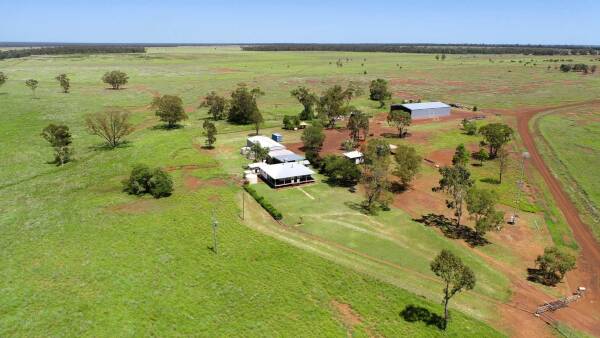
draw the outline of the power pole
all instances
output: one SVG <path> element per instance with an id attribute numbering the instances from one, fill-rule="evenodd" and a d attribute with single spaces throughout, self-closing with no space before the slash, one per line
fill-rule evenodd
<path id="1" fill-rule="evenodd" d="M 212 216 L 212 224 L 213 244 L 213 252 L 216 254 L 218 254 L 217 232 L 218 226 L 218 222 L 215 217 L 214 211 L 213 209 Z"/>

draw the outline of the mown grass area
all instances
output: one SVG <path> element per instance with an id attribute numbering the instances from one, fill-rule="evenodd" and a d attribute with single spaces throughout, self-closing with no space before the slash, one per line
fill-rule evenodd
<path id="1" fill-rule="evenodd" d="M 206 113 L 195 109 L 201 95 L 212 89 L 228 90 L 241 81 L 258 84 L 269 94 L 260 102 L 274 126 L 280 114 L 299 110 L 281 85 L 294 73 L 285 66 L 290 59 L 299 69 L 305 57 L 274 54 L 244 53 L 231 49 L 152 49 L 148 55 L 121 55 L 33 57 L 0 62 L 0 68 L 10 79 L 0 90 L 0 132 L 2 136 L 0 182 L 0 246 L 3 258 L 0 262 L 0 336 L 266 336 L 341 336 L 349 333 L 365 337 L 369 332 L 389 336 L 497 336 L 502 335 L 485 323 L 454 310 L 448 333 L 426 323 L 405 321 L 399 314 L 408 305 L 420 306 L 440 315 L 442 306 L 373 277 L 339 265 L 250 229 L 239 221 L 238 187 L 230 174 L 239 173 L 241 159 L 229 158 L 240 146 L 200 152 L 195 145 L 202 144 L 201 125 Z M 121 182 L 137 162 L 165 168 L 191 164 L 195 169 L 172 170 L 176 188 L 171 198 L 157 199 L 129 196 L 121 191 Z M 129 142 L 114 150 L 98 150 L 101 140 L 84 132 L 84 115 L 115 107 L 130 111 L 137 130 L 127 138 Z M 180 130 L 155 129 L 158 122 L 147 106 L 156 92 L 182 95 L 191 116 Z M 48 163 L 53 152 L 38 134 L 49 122 L 68 124 L 74 136 L 75 160 L 60 168 Z M 119 68 L 131 76 L 130 84 L 122 91 L 107 90 L 100 80 L 103 72 Z M 220 124 L 219 142 L 242 139 L 250 128 Z M 333 302 L 348 304 L 361 319 L 360 324 L 348 324 Z M 72 93 L 63 95 L 53 77 L 64 71 L 72 78 Z M 327 65 L 314 72 L 312 63 L 330 59 L 332 55 L 308 57 L 303 69 L 317 77 L 326 73 Z M 208 248 L 212 245 L 210 221 L 213 210 L 219 222 L 217 256 Z M 35 99 L 23 83 L 27 78 L 38 78 L 40 85 Z M 240 68 L 241 72 L 230 73 L 218 68 Z M 476 308 L 467 313 L 479 318 Z M 188 181 L 197 179 L 199 185 L 190 185 Z"/>
<path id="2" fill-rule="evenodd" d="M 596 168 L 600 167 L 600 110 L 594 106 L 583 107 L 573 109 L 550 112 L 539 117 L 533 122 L 534 129 L 541 138 L 537 140 L 537 145 L 554 174 L 561 180 L 565 189 L 575 202 L 596 236 L 600 239 L 600 184 Z"/>

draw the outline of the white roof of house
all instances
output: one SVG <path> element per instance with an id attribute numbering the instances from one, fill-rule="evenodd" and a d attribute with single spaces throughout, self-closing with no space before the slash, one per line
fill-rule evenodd
<path id="1" fill-rule="evenodd" d="M 270 164 L 262 163 L 260 167 L 267 175 L 274 179 L 281 179 L 299 176 L 303 176 L 315 174 L 313 171 L 302 164 L 298 163 L 290 162 L 288 163 Z"/>
<path id="2" fill-rule="evenodd" d="M 268 153 L 269 157 L 276 159 L 280 161 L 285 162 L 299 161 L 304 160 L 304 157 L 300 156 L 289 150 L 285 149 L 279 149 L 277 150 L 273 150 Z"/>
<path id="3" fill-rule="evenodd" d="M 440 102 L 425 102 L 421 103 L 416 103 L 402 104 L 402 107 L 403 106 L 410 110 L 434 109 L 437 108 L 450 108 L 450 106 L 444 103 Z"/>
<path id="4" fill-rule="evenodd" d="M 285 149 L 285 146 L 275 141 L 268 137 L 260 135 L 249 137 L 248 136 L 248 141 L 254 144 L 259 143 L 262 148 L 275 149 Z"/>
<path id="5" fill-rule="evenodd" d="M 356 151 L 352 151 L 344 153 L 343 154 L 344 156 L 351 159 L 354 159 L 363 157 L 363 153 L 355 150 Z"/>

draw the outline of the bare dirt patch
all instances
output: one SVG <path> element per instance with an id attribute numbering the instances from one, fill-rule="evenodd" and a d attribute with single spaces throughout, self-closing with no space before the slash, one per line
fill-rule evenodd
<path id="1" fill-rule="evenodd" d="M 335 300 L 331 300 L 331 305 L 335 311 L 337 316 L 341 321 L 346 328 L 349 337 L 353 335 L 353 333 L 355 326 L 360 325 L 364 322 L 362 318 L 359 314 L 355 312 L 349 304 L 339 302 Z M 374 333 L 370 328 L 366 327 L 365 330 L 369 337 L 375 337 L 380 335 Z"/>
<path id="2" fill-rule="evenodd" d="M 202 187 L 221 187 L 227 185 L 227 180 L 219 178 L 205 179 L 201 179 L 197 177 L 190 175 L 185 175 L 184 180 L 184 184 L 185 188 L 191 191 L 195 191 Z"/>

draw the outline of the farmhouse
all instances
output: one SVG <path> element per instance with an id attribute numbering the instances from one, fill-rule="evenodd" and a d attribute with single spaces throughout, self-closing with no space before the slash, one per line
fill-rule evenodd
<path id="1" fill-rule="evenodd" d="M 395 104 L 392 104 L 390 108 L 391 111 L 400 110 L 408 112 L 411 114 L 412 119 L 424 119 L 441 117 L 445 116 L 449 116 L 451 111 L 451 107 L 445 103 L 439 102 L 425 102 L 423 103 Z"/>
<path id="2" fill-rule="evenodd" d="M 287 163 L 270 164 L 264 163 L 255 163 L 249 166 L 257 168 L 258 169 L 258 173 L 263 180 L 273 188 L 288 186 L 314 182 L 314 178 L 311 176 L 315 173 L 310 169 L 300 163 L 289 162 Z"/>
<path id="3" fill-rule="evenodd" d="M 261 135 L 257 135 L 257 136 L 248 137 L 247 142 L 247 147 L 250 147 L 255 144 L 259 144 L 262 148 L 266 148 L 270 151 L 279 150 L 285 149 L 286 147 L 270 138 Z"/>
<path id="4" fill-rule="evenodd" d="M 363 162 L 364 160 L 364 156 L 362 152 L 356 150 L 354 151 L 343 153 L 344 156 L 356 164 L 359 164 Z"/>

